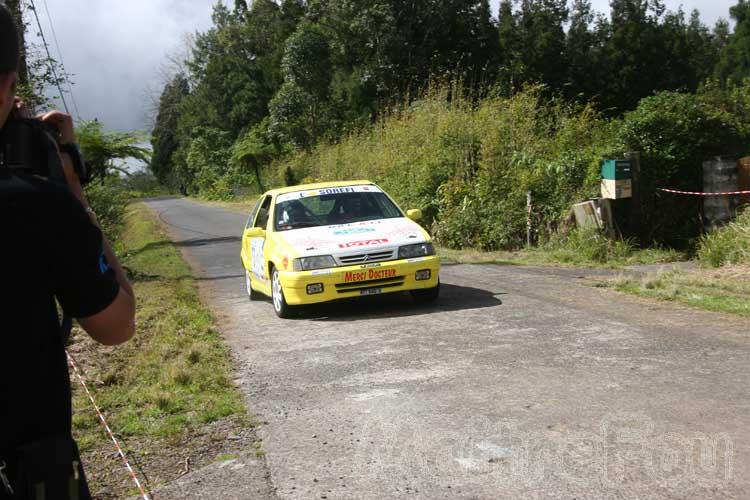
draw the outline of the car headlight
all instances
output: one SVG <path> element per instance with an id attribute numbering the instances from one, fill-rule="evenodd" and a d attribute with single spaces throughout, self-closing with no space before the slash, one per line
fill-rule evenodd
<path id="1" fill-rule="evenodd" d="M 434 255 L 435 253 L 433 244 L 429 242 L 422 242 L 424 243 L 415 244 L 404 246 L 399 247 L 399 251 L 398 253 L 399 259 L 403 259 L 426 256 Z"/>
<path id="2" fill-rule="evenodd" d="M 304 271 L 335 267 L 336 265 L 335 261 L 332 256 L 328 255 L 319 256 L 305 257 L 295 259 L 293 263 L 293 271 Z"/>

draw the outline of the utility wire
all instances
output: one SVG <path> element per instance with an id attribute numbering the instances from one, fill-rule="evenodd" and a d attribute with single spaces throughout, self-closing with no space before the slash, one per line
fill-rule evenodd
<path id="1" fill-rule="evenodd" d="M 47 0 L 43 0 L 44 6 L 49 22 L 53 39 L 55 44 L 65 80 L 66 80 L 69 94 L 73 104 L 78 120 L 82 119 L 74 95 L 71 81 L 65 65 L 61 51 L 60 45 L 56 36 L 56 32 L 54 26 L 48 7 Z"/>
<path id="2" fill-rule="evenodd" d="M 70 112 L 66 102 L 62 88 L 53 64 L 52 63 L 52 58 L 49 49 L 49 47 L 46 41 L 36 8 L 34 4 L 34 0 L 30 0 L 32 10 L 34 14 L 39 30 L 39 34 L 42 39 L 48 58 L 48 65 L 51 72 L 55 80 L 56 85 L 60 94 L 61 99 L 64 107 L 66 111 L 66 113 L 70 114 Z"/>

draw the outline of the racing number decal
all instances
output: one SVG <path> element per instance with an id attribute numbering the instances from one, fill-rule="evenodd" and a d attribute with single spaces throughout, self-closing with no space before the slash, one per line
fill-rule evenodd
<path id="1" fill-rule="evenodd" d="M 251 249 L 252 271 L 254 275 L 263 280 L 267 280 L 265 271 L 264 254 L 264 248 L 265 238 L 250 238 Z"/>

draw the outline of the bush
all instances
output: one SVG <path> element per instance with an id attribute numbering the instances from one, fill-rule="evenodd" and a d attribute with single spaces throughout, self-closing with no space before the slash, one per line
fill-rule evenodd
<path id="1" fill-rule="evenodd" d="M 86 187 L 85 193 L 90 205 L 96 214 L 97 218 L 106 237 L 111 241 L 117 240 L 123 227 L 126 207 L 128 199 L 128 195 L 124 188 L 122 180 L 118 176 L 111 175 L 102 180 L 96 180 Z"/>
<path id="2" fill-rule="evenodd" d="M 699 259 L 703 262 L 714 267 L 718 267 L 729 264 L 750 264 L 750 210 L 745 210 L 735 221 L 722 228 L 716 229 L 701 238 L 698 253 Z"/>
<path id="3" fill-rule="evenodd" d="M 542 248 L 549 252 L 551 257 L 554 261 L 572 264 L 582 263 L 584 264 L 592 262 L 604 264 L 613 261 L 623 261 L 634 255 L 635 248 L 631 241 L 613 240 L 608 238 L 595 228 L 575 229 L 564 235 L 557 235 Z"/>
<path id="4" fill-rule="evenodd" d="M 122 178 L 122 185 L 129 198 L 141 198 L 158 196 L 170 194 L 171 192 L 170 188 L 163 184 L 151 173 L 147 171 L 140 171 Z"/>
<path id="5" fill-rule="evenodd" d="M 367 178 L 377 182 L 405 207 L 422 209 L 427 224 L 442 244 L 452 247 L 474 246 L 485 249 L 510 248 L 521 246 L 525 238 L 526 214 L 526 191 L 532 191 L 536 203 L 535 224 L 546 232 L 551 232 L 574 201 L 597 194 L 599 160 L 610 148 L 611 127 L 590 107 L 579 107 L 543 98 L 541 88 L 532 88 L 511 98 L 490 98 L 477 103 L 462 98 L 445 88 L 433 91 L 420 100 L 396 110 L 372 127 L 350 135 L 335 145 L 319 145 L 312 152 L 299 154 L 286 163 L 298 179 L 333 180 Z"/>
<path id="6" fill-rule="evenodd" d="M 643 206 L 642 232 L 645 242 L 656 241 L 673 245 L 682 246 L 700 233 L 701 200 L 695 197 L 667 195 L 656 190 L 660 187 L 691 191 L 702 191 L 702 162 L 712 156 L 737 154 L 745 150 L 750 141 L 736 115 L 719 105 L 720 97 L 715 93 L 708 95 L 698 95 L 669 92 L 663 92 L 654 96 L 642 99 L 636 110 L 626 114 L 619 128 L 619 141 L 622 149 L 641 152 L 641 194 Z"/>

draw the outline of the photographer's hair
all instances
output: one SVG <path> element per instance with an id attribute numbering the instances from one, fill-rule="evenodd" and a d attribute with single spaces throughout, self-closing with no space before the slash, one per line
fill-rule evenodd
<path id="1" fill-rule="evenodd" d="M 20 54 L 19 34 L 17 25 L 11 13 L 4 3 L 0 3 L 0 77 L 17 70 Z"/>

